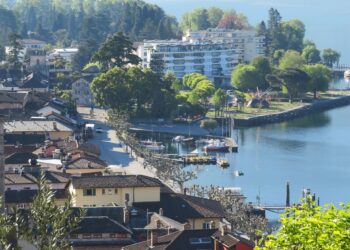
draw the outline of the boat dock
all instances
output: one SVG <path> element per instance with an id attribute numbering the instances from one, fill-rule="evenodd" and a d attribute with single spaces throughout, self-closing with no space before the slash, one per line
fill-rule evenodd
<path id="1" fill-rule="evenodd" d="M 238 146 L 236 142 L 233 138 L 226 137 L 222 140 L 224 140 L 227 146 L 229 146 L 230 153 L 231 152 L 238 152 Z"/>

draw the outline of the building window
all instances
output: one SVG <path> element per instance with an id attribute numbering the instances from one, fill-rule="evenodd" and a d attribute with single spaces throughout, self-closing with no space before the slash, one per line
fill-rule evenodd
<path id="1" fill-rule="evenodd" d="M 102 195 L 105 195 L 105 189 L 102 189 Z"/>
<path id="2" fill-rule="evenodd" d="M 83 191 L 83 195 L 86 196 L 96 196 L 96 189 L 91 188 L 89 189 L 84 189 Z"/>
<path id="3" fill-rule="evenodd" d="M 118 194 L 118 189 L 116 187 L 114 190 L 115 195 L 116 194 Z"/>
<path id="4" fill-rule="evenodd" d="M 91 234 L 83 234 L 82 237 L 84 239 L 91 239 Z"/>
<path id="5" fill-rule="evenodd" d="M 117 234 L 117 238 L 128 238 L 128 235 L 126 234 Z"/>
<path id="6" fill-rule="evenodd" d="M 129 194 L 130 193 L 126 193 L 125 195 L 125 199 L 128 203 L 130 199 Z"/>
<path id="7" fill-rule="evenodd" d="M 210 229 L 210 222 L 204 222 L 203 225 L 203 229 Z"/>
<path id="8" fill-rule="evenodd" d="M 102 234 L 100 233 L 96 234 L 93 234 L 93 238 L 97 239 L 98 238 L 102 238 Z"/>

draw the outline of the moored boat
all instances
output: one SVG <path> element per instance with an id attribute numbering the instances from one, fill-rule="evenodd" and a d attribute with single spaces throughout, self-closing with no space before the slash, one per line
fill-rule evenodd
<path id="1" fill-rule="evenodd" d="M 214 141 L 207 145 L 203 147 L 204 151 L 207 152 L 227 152 L 229 151 L 229 147 L 225 142 L 218 140 L 214 140 Z"/>
<path id="2" fill-rule="evenodd" d="M 350 77 L 350 69 L 349 69 L 344 72 L 344 77 Z"/>
<path id="3" fill-rule="evenodd" d="M 229 167 L 230 164 L 229 164 L 228 160 L 224 159 L 218 159 L 217 162 L 218 165 L 224 168 Z"/>

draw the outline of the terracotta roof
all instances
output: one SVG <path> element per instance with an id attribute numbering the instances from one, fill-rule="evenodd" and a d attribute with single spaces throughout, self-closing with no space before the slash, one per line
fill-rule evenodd
<path id="1" fill-rule="evenodd" d="M 158 180 L 153 178 L 141 175 L 115 175 L 111 176 L 106 176 L 80 177 L 76 177 L 72 178 L 72 183 L 73 187 L 78 189 L 85 188 L 108 188 L 131 187 L 160 187 L 160 184 Z"/>
<path id="2" fill-rule="evenodd" d="M 72 129 L 66 126 L 59 122 L 55 121 L 14 121 L 10 122 L 5 122 L 4 124 L 4 128 L 6 133 L 23 132 L 58 132 L 56 131 L 64 132 L 62 131 L 68 132 L 72 132 Z"/>
<path id="3" fill-rule="evenodd" d="M 18 103 L 23 104 L 25 99 L 28 94 L 28 92 L 20 92 L 4 91 L 0 91 L 0 102 L 3 103 Z"/>
<path id="4" fill-rule="evenodd" d="M 84 156 L 80 156 L 80 157 L 68 163 L 67 166 L 68 169 L 103 169 L 107 167 L 107 164 L 103 161 L 97 158 L 93 157 Z"/>
<path id="5" fill-rule="evenodd" d="M 37 184 L 40 177 L 40 172 L 38 171 L 36 172 L 22 172 L 22 174 L 18 173 L 5 173 L 5 185 L 24 184 Z M 46 170 L 45 175 L 46 179 L 49 184 L 52 183 L 68 183 L 69 181 L 69 175 L 64 173 L 47 171 Z"/>
<path id="6" fill-rule="evenodd" d="M 213 245 L 212 241 L 210 237 L 216 230 L 209 230 L 187 230 L 174 232 L 164 236 L 158 237 L 157 243 L 153 244 L 152 248 L 150 247 L 151 243 L 150 240 L 127 246 L 122 248 L 124 250 L 146 250 L 150 249 L 154 250 L 196 250 L 198 249 L 209 250 L 213 249 Z"/>

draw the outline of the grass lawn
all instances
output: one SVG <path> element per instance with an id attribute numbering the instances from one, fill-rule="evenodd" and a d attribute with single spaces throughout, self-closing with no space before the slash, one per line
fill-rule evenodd
<path id="1" fill-rule="evenodd" d="M 261 115 L 265 115 L 277 113 L 285 111 L 291 109 L 303 106 L 306 103 L 301 103 L 300 101 L 296 101 L 292 103 L 279 101 L 270 101 L 270 107 L 266 109 L 252 108 L 245 107 L 241 110 L 236 107 L 229 108 L 225 115 L 231 115 L 239 119 L 245 119 Z M 346 90 L 332 91 L 330 90 L 326 92 L 318 92 L 319 98 L 316 100 L 323 100 L 332 99 L 343 96 L 350 96 L 350 90 Z M 313 93 L 307 93 L 306 98 L 308 102 L 312 102 L 313 98 Z M 209 111 L 206 116 L 210 118 L 214 118 L 214 111 Z"/>
<path id="2" fill-rule="evenodd" d="M 297 102 L 292 103 L 286 102 L 281 102 L 274 101 L 270 102 L 270 107 L 266 109 L 252 108 L 245 107 L 241 110 L 238 109 L 240 108 L 234 107 L 230 108 L 228 111 L 229 114 L 234 115 L 235 118 L 241 119 L 245 119 L 256 116 L 263 115 L 271 114 L 280 112 L 299 107 L 304 105 L 303 103 Z M 214 111 L 210 111 L 207 113 L 207 117 L 214 117 Z"/>

